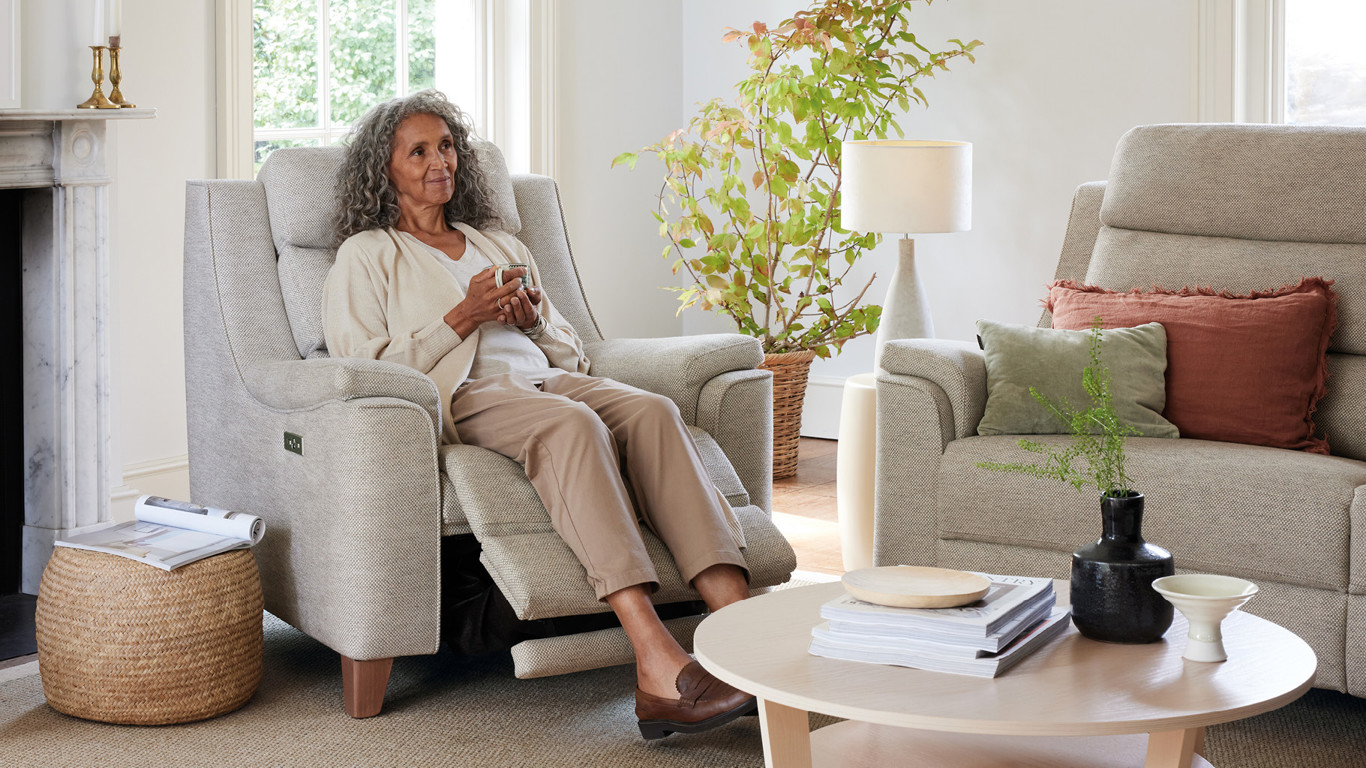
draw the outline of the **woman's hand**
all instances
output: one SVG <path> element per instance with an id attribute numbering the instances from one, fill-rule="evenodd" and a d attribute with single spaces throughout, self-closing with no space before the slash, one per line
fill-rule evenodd
<path id="1" fill-rule="evenodd" d="M 525 330 L 532 328 L 536 323 L 539 317 L 538 307 L 541 300 L 541 291 L 537 288 L 518 289 L 518 290 L 504 302 L 504 313 L 500 318 L 500 322 L 508 323 Z M 511 270 L 517 272 L 523 272 L 523 269 Z"/>
<path id="2" fill-rule="evenodd" d="M 524 269 L 505 270 L 503 286 L 497 286 L 495 282 L 495 268 L 491 267 L 476 274 L 470 281 L 465 298 L 449 311 L 443 319 L 464 339 L 483 323 L 491 321 L 508 322 L 511 301 L 518 293 L 526 298 L 522 300 L 528 305 L 532 303 L 526 291 L 521 288 L 520 276 L 525 273 Z M 535 322 L 534 310 L 528 327 Z M 538 293 L 535 303 L 540 303 Z"/>

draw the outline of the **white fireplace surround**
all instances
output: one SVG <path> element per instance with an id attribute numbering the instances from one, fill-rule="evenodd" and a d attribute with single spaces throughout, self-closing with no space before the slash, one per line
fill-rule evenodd
<path id="1" fill-rule="evenodd" d="M 23 189 L 22 255 L 24 320 L 22 337 L 24 409 L 24 522 L 22 544 L 22 592 L 35 594 L 55 540 L 110 521 L 111 489 L 108 322 L 111 314 L 109 303 L 108 192 L 106 120 L 153 118 L 155 109 L 73 110 L 0 110 L 0 189 Z"/>

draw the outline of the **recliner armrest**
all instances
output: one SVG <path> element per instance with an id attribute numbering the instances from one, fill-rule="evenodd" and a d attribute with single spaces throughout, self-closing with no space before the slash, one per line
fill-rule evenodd
<path id="1" fill-rule="evenodd" d="M 924 339 L 889 340 L 885 345 L 879 365 L 888 373 L 909 376 L 924 379 L 937 385 L 949 399 L 954 420 L 953 431 L 954 440 L 975 434 L 983 414 L 987 395 L 984 353 L 974 343 L 950 340 Z"/>
<path id="2" fill-rule="evenodd" d="M 393 397 L 420 405 L 427 411 L 435 428 L 440 428 L 441 412 L 438 390 L 432 379 L 413 369 L 392 362 L 357 358 L 321 358 L 309 360 L 272 360 L 249 363 L 241 369 L 243 382 L 253 397 L 267 407 L 279 410 L 293 410 L 312 407 L 333 400 L 347 401 L 366 397 Z"/>
<path id="3" fill-rule="evenodd" d="M 762 347 L 757 339 L 739 334 L 709 334 L 703 335 L 661 338 L 612 339 L 586 343 L 585 352 L 591 361 L 590 375 L 609 378 L 670 397 L 679 407 L 685 421 L 690 424 L 696 424 L 698 400 L 703 386 L 714 377 L 730 372 L 755 369 L 763 360 Z"/>

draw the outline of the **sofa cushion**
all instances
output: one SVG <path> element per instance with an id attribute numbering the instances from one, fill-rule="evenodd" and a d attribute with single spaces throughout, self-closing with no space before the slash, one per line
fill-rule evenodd
<path id="1" fill-rule="evenodd" d="M 1327 441 L 1315 435 L 1313 414 L 1326 389 L 1328 343 L 1336 324 L 1336 297 L 1327 280 L 1307 277 L 1294 286 L 1242 296 L 1205 289 L 1133 291 L 1122 293 L 1062 280 L 1050 285 L 1048 304 L 1056 328 L 1083 329 L 1100 315 L 1106 327 L 1129 326 L 1156 321 L 1166 327 L 1168 344 L 1167 399 L 1163 415 L 1180 429 L 1182 436 L 1328 453 Z"/>
<path id="2" fill-rule="evenodd" d="M 1360 460 L 1366 460 L 1366 407 L 1362 407 L 1361 398 L 1366 391 L 1366 355 L 1328 354 L 1329 380 L 1328 392 L 1320 402 L 1315 414 L 1315 424 L 1330 443 L 1332 454 Z"/>
<path id="3" fill-rule="evenodd" d="M 1083 369 L 1090 365 L 1090 331 L 1047 329 L 981 320 L 976 324 L 986 363 L 988 399 L 977 432 L 984 435 L 1019 434 L 1066 434 L 1071 426 L 1032 396 L 1031 389 L 1063 409 L 1087 410 L 1092 402 L 1083 385 Z M 1165 401 L 1165 372 L 1167 361 L 1167 339 L 1163 327 L 1157 323 L 1101 331 L 1102 361 L 1109 373 L 1115 411 L 1119 418 L 1145 436 L 1177 438 L 1178 429 L 1161 416 Z"/>
<path id="4" fill-rule="evenodd" d="M 1213 572 L 1344 591 L 1349 579 L 1350 512 L 1356 489 L 1366 483 L 1366 463 L 1349 459 L 1256 446 L 1187 439 L 1130 438 L 1127 445 L 1127 471 L 1145 497 L 1144 537 L 1172 551 L 1178 569 Z M 937 535 L 940 540 L 966 540 L 1051 550 L 1064 562 L 1070 552 L 1100 536 L 1099 494 L 1078 494 L 1070 485 L 1017 474 L 990 471 L 974 466 L 979 461 L 1022 462 L 1033 458 L 1008 436 L 983 436 L 955 440 L 947 445 L 938 473 Z M 1060 445 L 1069 438 L 1043 435 L 1038 441 Z"/>
<path id="5" fill-rule="evenodd" d="M 587 614 L 609 610 L 605 602 L 597 600 L 581 564 L 555 532 L 551 531 L 481 539 L 483 546 L 481 561 L 521 619 L 528 620 Z M 744 531 L 747 545 L 743 551 L 752 589 L 776 585 L 787 581 L 796 566 L 795 555 L 786 540 L 763 511 L 751 505 L 734 509 Z M 652 532 L 643 528 L 641 535 L 660 581 L 659 588 L 651 599 L 658 604 L 698 600 L 698 593 L 684 583 L 668 550 Z"/>
<path id="6" fill-rule="evenodd" d="M 521 619 L 537 619 L 608 611 L 606 604 L 598 601 L 575 555 L 554 529 L 537 493 L 516 461 L 486 449 L 464 445 L 442 446 L 443 492 L 454 498 L 443 498 L 444 529 L 455 530 L 461 523 L 452 516 L 459 513 L 483 546 L 481 560 Z M 691 430 L 714 483 L 731 504 L 742 531 L 752 588 L 785 582 L 796 565 L 792 549 L 765 513 L 748 502 L 748 495 L 714 440 L 705 431 Z M 658 604 L 697 599 L 697 593 L 684 584 L 666 548 L 648 529 L 642 528 L 642 537 L 662 583 L 653 598 Z M 565 578 L 578 573 L 582 578 Z"/>

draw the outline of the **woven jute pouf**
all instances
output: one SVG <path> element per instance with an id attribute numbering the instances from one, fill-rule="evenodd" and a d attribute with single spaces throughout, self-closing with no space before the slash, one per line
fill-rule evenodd
<path id="1" fill-rule="evenodd" d="M 253 696 L 262 677 L 262 595 L 255 557 L 243 550 L 217 555 L 168 571 L 119 556 L 57 546 L 40 582 L 36 618 L 39 669 L 46 699 L 59 712 L 86 719 L 119 724 L 153 725 L 189 722 L 217 716 L 239 708 Z"/>
<path id="2" fill-rule="evenodd" d="M 779 479 L 790 477 L 796 474 L 803 405 L 809 372 L 815 353 L 809 350 L 789 353 L 767 354 L 760 368 L 773 371 L 773 479 Z"/>

